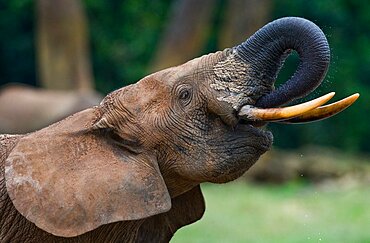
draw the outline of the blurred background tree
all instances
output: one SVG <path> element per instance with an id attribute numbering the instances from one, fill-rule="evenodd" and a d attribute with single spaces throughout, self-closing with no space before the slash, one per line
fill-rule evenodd
<path id="1" fill-rule="evenodd" d="M 39 80 L 42 87 L 49 89 L 73 90 L 88 91 L 94 88 L 93 80 L 91 70 L 87 31 L 87 20 L 85 14 L 84 8 L 79 0 L 36 0 L 37 30 L 36 28 L 37 38 L 36 49 L 37 51 Z"/>
<path id="2" fill-rule="evenodd" d="M 161 37 L 158 47 L 154 52 L 155 54 L 151 66 L 151 70 L 156 71 L 176 65 L 179 65 L 192 58 L 202 52 L 209 37 L 212 25 L 214 12 L 217 1 L 215 0 L 205 0 L 201 1 L 195 0 L 177 0 L 173 2 L 166 28 Z"/>
<path id="3" fill-rule="evenodd" d="M 321 27 L 328 37 L 332 52 L 332 60 L 330 70 L 324 82 L 310 98 L 324 92 L 336 91 L 339 98 L 357 92 L 361 92 L 361 97 L 355 105 L 339 116 L 314 124 L 302 126 L 297 125 L 293 126 L 271 125 L 276 138 L 275 146 L 285 148 L 296 148 L 308 143 L 332 146 L 352 152 L 370 151 L 370 144 L 367 140 L 370 136 L 370 123 L 367 117 L 370 111 L 370 85 L 367 79 L 370 75 L 370 4 L 366 1 L 337 0 L 333 1 L 314 0 L 309 2 L 301 0 L 292 1 L 284 0 L 279 1 L 267 0 L 208 0 L 204 1 L 166 0 L 157 1 L 147 0 L 83 0 L 81 6 L 75 6 L 86 11 L 88 26 L 84 21 L 83 11 L 79 18 L 82 25 L 70 26 L 82 36 L 86 25 L 89 38 L 81 41 L 90 49 L 91 55 L 86 50 L 85 56 L 91 59 L 93 74 L 89 71 L 88 61 L 83 64 L 83 80 L 95 80 L 91 87 L 95 86 L 99 92 L 106 93 L 123 86 L 135 82 L 153 70 L 177 64 L 209 52 L 213 52 L 240 42 L 271 20 L 285 16 L 300 16 L 311 20 Z M 0 84 L 15 82 L 41 86 L 44 74 L 37 71 L 36 47 L 42 48 L 36 27 L 42 28 L 42 11 L 35 5 L 46 1 L 17 0 L 11 1 L 0 0 Z M 297 63 L 297 56 L 292 54 L 279 76 L 279 82 L 287 79 L 295 70 Z M 70 58 L 80 51 L 66 52 Z M 56 17 L 51 10 L 48 15 Z"/>

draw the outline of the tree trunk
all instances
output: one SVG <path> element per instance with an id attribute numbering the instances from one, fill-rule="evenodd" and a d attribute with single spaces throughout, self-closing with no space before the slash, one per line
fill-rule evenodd
<path id="1" fill-rule="evenodd" d="M 272 6 L 271 0 L 229 0 L 220 34 L 219 43 L 219 48 L 222 49 L 234 46 L 241 43 L 254 33 L 260 28 L 270 21 Z"/>
<path id="2" fill-rule="evenodd" d="M 37 0 L 37 47 L 38 59 L 39 79 L 43 87 L 48 89 L 71 90 L 89 91 L 93 89 L 93 77 L 92 77 L 90 60 L 88 48 L 87 25 L 87 21 L 82 4 L 79 0 Z"/>
<path id="3" fill-rule="evenodd" d="M 211 28 L 211 23 L 216 0 L 178 0 L 173 3 L 170 17 L 168 22 L 169 24 L 166 29 L 157 51 L 153 62 L 151 66 L 152 71 L 156 71 L 171 66 L 180 64 L 195 57 L 200 53 L 206 42 Z"/>

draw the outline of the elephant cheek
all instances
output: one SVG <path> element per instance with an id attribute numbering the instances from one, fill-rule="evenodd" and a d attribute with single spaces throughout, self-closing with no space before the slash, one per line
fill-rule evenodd
<path id="1" fill-rule="evenodd" d="M 236 133 L 240 133 L 239 137 L 231 136 L 225 144 L 221 142 L 217 149 L 209 151 L 217 151 L 217 153 L 208 157 L 211 158 L 207 162 L 208 167 L 207 180 L 208 181 L 216 183 L 223 183 L 234 180 L 244 174 L 249 168 L 255 164 L 262 154 L 269 150 L 272 144 L 273 138 L 271 133 L 253 128 L 248 134 L 244 134 L 240 131 L 236 131 Z M 249 134 L 254 130 L 255 134 Z"/>

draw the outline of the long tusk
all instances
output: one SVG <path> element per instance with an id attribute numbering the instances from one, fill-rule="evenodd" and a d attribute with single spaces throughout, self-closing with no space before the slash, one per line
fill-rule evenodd
<path id="1" fill-rule="evenodd" d="M 292 124 L 305 123 L 322 120 L 330 117 L 335 115 L 344 110 L 351 105 L 357 100 L 360 95 L 357 93 L 334 103 L 324 106 L 322 106 L 307 112 L 297 117 L 290 119 L 282 121 L 278 121 L 281 123 L 288 123 Z"/>
<path id="2" fill-rule="evenodd" d="M 325 95 L 310 101 L 300 104 L 294 106 L 279 108 L 268 108 L 264 109 L 251 106 L 247 105 L 242 107 L 238 114 L 239 118 L 255 121 L 278 121 L 290 119 L 301 115 L 320 106 L 324 104 L 332 98 L 335 94 L 335 92 L 332 92 Z"/>

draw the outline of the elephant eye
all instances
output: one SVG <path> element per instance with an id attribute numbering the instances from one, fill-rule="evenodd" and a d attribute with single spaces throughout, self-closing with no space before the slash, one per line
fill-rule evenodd
<path id="1" fill-rule="evenodd" d="M 189 104 L 192 98 L 192 89 L 190 85 L 181 85 L 176 88 L 176 89 L 178 100 L 180 103 L 180 104 L 184 106 Z"/>
<path id="2" fill-rule="evenodd" d="M 188 90 L 184 90 L 182 91 L 181 92 L 179 98 L 179 99 L 184 101 L 189 99 L 190 97 L 190 91 Z"/>

